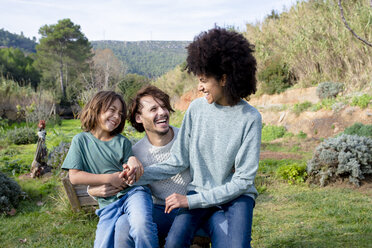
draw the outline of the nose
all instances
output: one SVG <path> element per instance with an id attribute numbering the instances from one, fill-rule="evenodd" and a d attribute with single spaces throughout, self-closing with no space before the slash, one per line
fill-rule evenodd
<path id="1" fill-rule="evenodd" d="M 159 107 L 158 110 L 158 114 L 161 115 L 165 115 L 167 111 L 168 110 L 164 107 Z"/>
<path id="2" fill-rule="evenodd" d="M 198 84 L 198 88 L 197 86 L 198 91 L 202 91 L 203 89 L 203 87 L 200 81 Z"/>

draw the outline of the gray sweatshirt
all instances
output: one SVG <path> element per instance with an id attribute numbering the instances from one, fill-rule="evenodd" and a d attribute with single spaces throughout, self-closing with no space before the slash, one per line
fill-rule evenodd
<path id="1" fill-rule="evenodd" d="M 171 157 L 164 162 L 155 164 L 144 168 L 144 174 L 136 184 L 145 184 L 168 178 L 190 167 L 192 180 L 187 187 L 188 191 L 194 190 L 198 193 L 187 196 L 189 209 L 200 208 L 205 208 L 222 204 L 230 201 L 244 194 L 250 196 L 255 199 L 258 193 L 254 185 L 254 180 L 258 167 L 261 138 L 262 121 L 259 112 L 245 101 L 241 100 L 236 106 L 222 106 L 215 103 L 209 104 L 205 98 L 198 98 L 192 102 L 186 112 L 176 140 L 171 150 Z"/>

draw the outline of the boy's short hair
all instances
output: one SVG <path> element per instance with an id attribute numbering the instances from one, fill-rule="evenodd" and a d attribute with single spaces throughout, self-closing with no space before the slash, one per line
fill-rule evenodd
<path id="1" fill-rule="evenodd" d="M 118 99 L 122 104 L 122 111 L 121 120 L 119 126 L 109 134 L 114 135 L 121 133 L 125 127 L 125 123 L 127 116 L 127 110 L 125 102 L 121 95 L 113 91 L 100 91 L 94 95 L 92 99 L 85 105 L 82 111 L 80 117 L 82 130 L 88 132 L 94 130 L 97 126 L 99 119 L 99 115 L 102 111 L 106 112 L 111 104 Z"/>
<path id="2" fill-rule="evenodd" d="M 170 101 L 169 95 L 164 92 L 155 86 L 149 85 L 142 88 L 138 91 L 136 95 L 131 101 L 129 105 L 129 112 L 128 119 L 133 127 L 139 132 L 143 132 L 145 131 L 142 123 L 137 123 L 136 120 L 136 114 L 141 113 L 142 106 L 140 102 L 141 98 L 145 96 L 152 96 L 155 100 L 157 99 L 161 100 L 164 104 L 165 108 L 170 112 L 174 112 L 174 111 L 171 106 Z"/>
<path id="3" fill-rule="evenodd" d="M 238 103 L 241 98 L 246 98 L 250 95 L 256 93 L 256 60 L 253 54 L 255 47 L 246 40 L 243 35 L 234 31 L 229 31 L 223 28 L 216 27 L 206 32 L 203 32 L 194 38 L 193 42 L 189 44 L 187 48 L 188 52 L 187 63 L 186 67 L 188 72 L 198 76 L 202 75 L 215 77 L 214 78 L 219 81 L 226 75 L 226 84 L 224 88 L 224 92 L 230 106 Z"/>

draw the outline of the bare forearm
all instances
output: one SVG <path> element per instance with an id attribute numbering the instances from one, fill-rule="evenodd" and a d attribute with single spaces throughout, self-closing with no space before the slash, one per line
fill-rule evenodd
<path id="1" fill-rule="evenodd" d="M 69 175 L 71 183 L 74 184 L 96 185 L 109 184 L 111 183 L 111 174 L 96 174 L 85 172 L 85 171 L 69 169 Z"/>

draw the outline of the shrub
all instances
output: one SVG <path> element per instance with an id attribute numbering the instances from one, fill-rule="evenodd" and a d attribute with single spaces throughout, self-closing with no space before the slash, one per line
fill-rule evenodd
<path id="1" fill-rule="evenodd" d="M 48 160 L 48 165 L 55 169 L 57 169 L 61 167 L 64 160 L 68 152 L 71 143 L 60 142 L 60 144 L 56 147 L 49 153 Z"/>
<path id="2" fill-rule="evenodd" d="M 316 90 L 317 96 L 321 99 L 331 98 L 335 98 L 339 93 L 343 91 L 344 87 L 344 84 L 340 83 L 330 82 L 323 82 L 318 85 Z"/>
<path id="3" fill-rule="evenodd" d="M 265 125 L 262 129 L 262 141 L 268 142 L 284 136 L 286 132 L 286 131 L 285 127 L 281 126 Z"/>
<path id="4" fill-rule="evenodd" d="M 358 186 L 360 185 L 360 181 L 364 179 L 366 174 L 372 174 L 372 139 L 355 135 L 349 135 L 343 134 L 335 138 L 330 138 L 325 140 L 317 147 L 311 160 L 307 164 L 307 172 L 311 182 L 318 183 L 322 186 L 324 186 L 329 182 L 335 181 L 336 179 L 348 177 L 350 182 Z"/>
<path id="5" fill-rule="evenodd" d="M 0 191 L 0 213 L 6 213 L 17 207 L 22 193 L 21 189 L 17 182 L 16 182 L 12 179 L 8 177 L 4 174 L 0 172 L 0 186 L 1 184 Z"/>
<path id="6" fill-rule="evenodd" d="M 16 126 L 16 128 L 7 132 L 7 139 L 11 142 L 17 145 L 24 144 L 32 144 L 37 142 L 38 138 L 37 133 L 35 129 L 30 127 L 23 127 L 17 128 Z"/>
<path id="7" fill-rule="evenodd" d="M 290 184 L 296 183 L 300 183 L 305 182 L 307 175 L 306 169 L 306 165 L 305 164 L 291 163 L 289 164 L 283 165 L 279 167 L 276 171 L 276 175 L 281 178 L 285 180 Z"/>
<path id="8" fill-rule="evenodd" d="M 351 126 L 347 128 L 344 130 L 344 134 L 352 135 L 356 135 L 361 136 L 368 137 L 372 138 L 372 125 L 365 125 L 361 123 L 356 123 Z"/>
<path id="9" fill-rule="evenodd" d="M 258 79 L 262 82 L 260 86 L 262 92 L 270 95 L 283 92 L 292 85 L 291 82 L 291 76 L 288 65 L 279 58 L 275 58 L 267 61 L 263 69 L 259 71 L 257 75 Z"/>
<path id="10" fill-rule="evenodd" d="M 302 103 L 296 103 L 293 107 L 292 111 L 297 115 L 298 115 L 304 111 L 305 111 L 311 107 L 312 105 L 312 103 L 308 101 L 306 101 Z"/>
<path id="11" fill-rule="evenodd" d="M 368 107 L 369 104 L 372 99 L 372 96 L 367 94 L 364 94 L 360 96 L 354 96 L 352 99 L 351 106 L 357 106 L 363 109 Z"/>
<path id="12" fill-rule="evenodd" d="M 4 161 L 4 166 L 1 167 L 1 171 L 7 174 L 17 175 L 26 173 L 30 171 L 30 167 L 28 165 L 24 164 L 20 164 L 18 158 L 17 160 L 9 161 Z"/>

